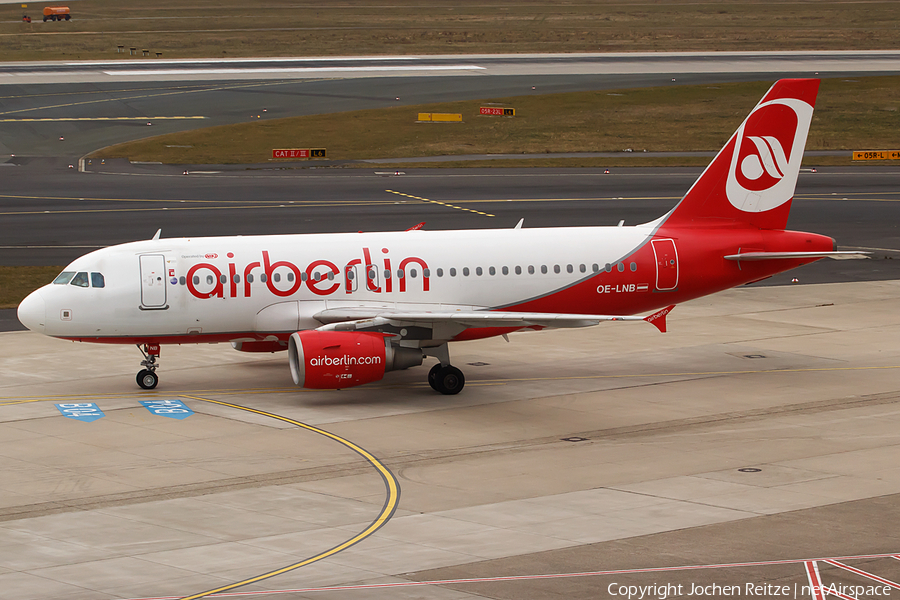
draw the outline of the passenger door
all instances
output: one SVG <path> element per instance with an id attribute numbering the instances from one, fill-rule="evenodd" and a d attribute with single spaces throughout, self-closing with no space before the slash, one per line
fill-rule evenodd
<path id="1" fill-rule="evenodd" d="M 167 307 L 165 260 L 164 255 L 140 255 L 141 284 L 141 309 L 163 309 Z"/>

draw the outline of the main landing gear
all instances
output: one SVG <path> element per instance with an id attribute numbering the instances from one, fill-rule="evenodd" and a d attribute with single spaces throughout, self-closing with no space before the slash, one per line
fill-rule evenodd
<path id="1" fill-rule="evenodd" d="M 136 377 L 136 381 L 139 386 L 144 389 L 153 389 L 157 386 L 159 379 L 155 371 L 158 367 L 157 361 L 160 354 L 160 344 L 138 344 L 137 346 L 145 358 L 140 364 L 145 368 L 139 372 Z"/>
<path id="2" fill-rule="evenodd" d="M 463 388 L 465 384 L 465 378 L 463 373 L 457 368 L 451 365 L 443 365 L 440 362 L 432 367 L 428 375 L 428 382 L 434 390 L 446 395 L 454 395 L 460 392 Z"/>
<path id="3" fill-rule="evenodd" d="M 425 353 L 438 358 L 440 362 L 433 366 L 429 372 L 428 377 L 428 381 L 431 387 L 436 391 L 446 395 L 454 395 L 459 393 L 463 388 L 465 384 L 465 377 L 461 370 L 449 364 L 449 351 L 446 343 L 441 346 L 436 348 L 424 349 Z"/>

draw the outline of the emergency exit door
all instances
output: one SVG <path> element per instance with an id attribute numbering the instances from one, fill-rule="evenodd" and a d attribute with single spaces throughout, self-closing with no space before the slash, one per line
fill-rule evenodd
<path id="1" fill-rule="evenodd" d="M 153 309 L 159 309 L 166 308 L 166 284 L 165 257 L 161 255 L 140 255 L 141 284 L 141 302 L 142 308 Z"/>
<path id="2" fill-rule="evenodd" d="M 651 242 L 654 253 L 656 265 L 656 290 L 661 291 L 673 290 L 677 287 L 679 276 L 679 271 L 677 253 L 674 240 L 670 239 L 654 239 Z"/>

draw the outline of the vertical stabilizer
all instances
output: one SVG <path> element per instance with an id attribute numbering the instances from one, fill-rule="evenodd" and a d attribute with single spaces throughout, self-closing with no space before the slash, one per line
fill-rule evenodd
<path id="1" fill-rule="evenodd" d="M 784 79 L 776 82 L 706 169 L 666 220 L 666 226 L 699 226 L 727 221 L 744 223 L 763 229 L 785 229 L 806 142 L 820 81 L 816 79 Z"/>

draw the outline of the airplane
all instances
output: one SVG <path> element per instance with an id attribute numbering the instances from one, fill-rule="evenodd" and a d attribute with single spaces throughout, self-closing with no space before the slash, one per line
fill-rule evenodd
<path id="1" fill-rule="evenodd" d="M 819 86 L 819 79 L 782 79 L 774 84 L 675 207 L 657 220 L 634 226 L 537 228 L 514 227 L 505 229 L 428 231 L 417 226 L 408 231 L 182 238 L 154 238 L 103 248 L 74 260 L 55 280 L 30 294 L 18 306 L 18 318 L 28 329 L 62 339 L 88 342 L 137 345 L 144 355 L 136 381 L 144 389 L 156 388 L 161 344 L 230 342 L 240 352 L 286 352 L 294 384 L 313 389 L 343 389 L 383 379 L 386 372 L 421 365 L 427 356 L 438 359 L 427 375 L 433 390 L 450 396 L 464 388 L 464 373 L 451 364 L 448 343 L 498 336 L 529 329 L 585 327 L 613 321 L 647 321 L 665 333 L 667 314 L 679 303 L 751 282 L 824 258 L 861 258 L 858 252 L 838 252 L 835 240 L 823 235 L 785 230 Z"/>

